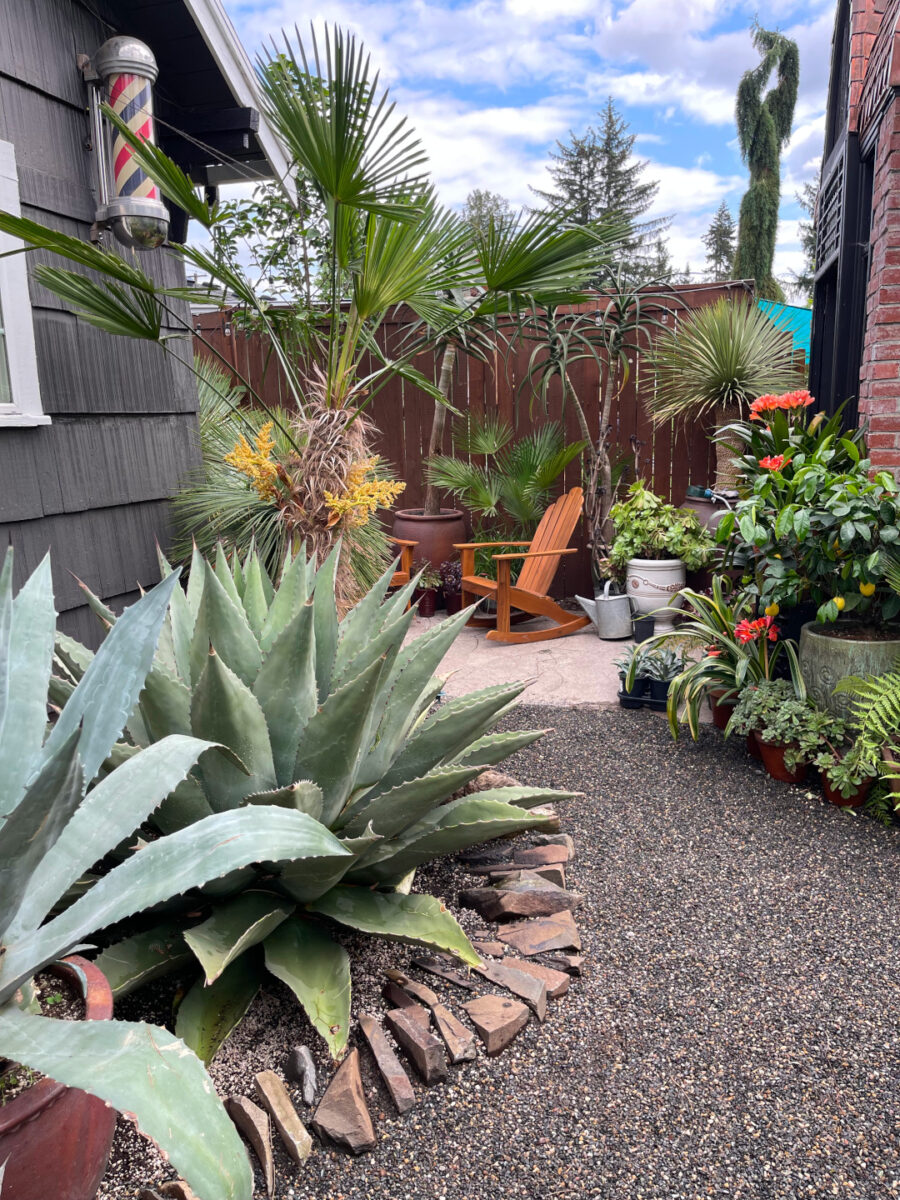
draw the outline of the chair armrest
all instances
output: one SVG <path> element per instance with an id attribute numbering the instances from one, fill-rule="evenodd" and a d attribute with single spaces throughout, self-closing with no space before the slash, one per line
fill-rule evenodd
<path id="1" fill-rule="evenodd" d="M 416 547 L 419 543 L 416 541 L 412 541 L 393 537 L 389 537 L 389 541 L 396 545 L 403 547 Z"/>
<path id="2" fill-rule="evenodd" d="M 470 543 L 454 544 L 454 549 L 461 550 L 469 550 L 489 548 L 497 546 L 531 546 L 531 540 L 512 540 L 508 541 L 497 541 L 474 543 Z"/>
<path id="3" fill-rule="evenodd" d="M 497 562 L 502 561 L 507 561 L 520 558 L 543 557 L 573 554 L 577 552 L 577 547 L 563 549 L 539 551 L 533 552 L 518 552 L 491 556 L 493 561 Z"/>

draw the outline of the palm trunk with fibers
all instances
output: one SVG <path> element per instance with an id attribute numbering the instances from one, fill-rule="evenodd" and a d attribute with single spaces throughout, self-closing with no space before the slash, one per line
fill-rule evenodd
<path id="1" fill-rule="evenodd" d="M 444 346 L 438 383 L 438 389 L 445 400 L 449 398 L 457 352 L 456 343 L 448 342 Z M 442 453 L 447 410 L 444 405 L 436 401 L 428 450 L 428 461 Z M 437 516 L 440 512 L 439 491 L 433 483 L 427 481 L 424 499 L 423 511 L 425 516 Z"/>
<path id="2" fill-rule="evenodd" d="M 732 491 L 737 490 L 741 474 L 740 464 L 735 457 L 735 450 L 724 443 L 720 438 L 724 429 L 740 419 L 741 411 L 739 405 L 730 405 L 719 410 L 716 428 L 716 474 L 714 488 L 715 492 Z"/>
<path id="3" fill-rule="evenodd" d="M 588 457 L 587 486 L 585 490 L 584 511 L 589 537 L 592 573 L 595 580 L 601 578 L 601 564 L 607 553 L 606 539 L 602 528 L 611 505 L 608 501 L 611 484 L 611 466 L 607 449 L 602 414 L 599 435 L 595 443 L 584 411 L 568 373 L 563 374 L 563 384 L 566 397 L 573 404 Z"/>

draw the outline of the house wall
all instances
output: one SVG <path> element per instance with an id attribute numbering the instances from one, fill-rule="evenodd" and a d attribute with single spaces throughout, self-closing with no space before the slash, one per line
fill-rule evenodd
<path id="1" fill-rule="evenodd" d="M 80 322 L 31 277 L 30 286 L 42 403 L 53 423 L 39 428 L 0 428 L 0 549 L 10 540 L 16 553 L 16 576 L 19 583 L 50 548 L 53 558 L 55 592 L 62 630 L 96 643 L 100 626 L 83 604 L 75 576 L 116 606 L 127 603 L 159 577 L 155 544 L 169 541 L 170 521 L 167 499 L 199 457 L 196 386 L 186 364 L 192 349 L 188 341 L 173 342 L 174 358 L 156 346 L 113 337 Z M 0 138 L 15 145 L 23 215 L 86 239 L 94 215 L 93 156 L 88 147 L 87 93 L 76 65 L 76 52 L 92 54 L 107 37 L 124 32 L 114 4 L 93 0 L 88 8 L 77 0 L 0 0 Z M 166 252 L 140 253 L 141 267 L 172 285 L 184 282 L 180 265 Z M 33 265 L 50 257 L 38 252 L 29 256 Z"/>

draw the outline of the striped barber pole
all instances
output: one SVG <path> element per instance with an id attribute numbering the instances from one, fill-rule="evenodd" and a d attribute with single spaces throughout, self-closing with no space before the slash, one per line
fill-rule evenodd
<path id="1" fill-rule="evenodd" d="M 110 106 L 117 115 L 134 135 L 142 140 L 155 142 L 151 82 L 147 77 L 129 73 L 112 75 L 108 81 L 110 92 Z M 112 148 L 115 192 L 118 196 L 144 199 L 159 200 L 160 196 L 157 186 L 140 168 L 135 160 L 133 149 L 116 130 Z"/>

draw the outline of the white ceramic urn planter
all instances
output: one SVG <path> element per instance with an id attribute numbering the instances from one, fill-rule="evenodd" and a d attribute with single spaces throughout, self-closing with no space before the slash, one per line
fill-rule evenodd
<path id="1" fill-rule="evenodd" d="M 681 602 L 678 594 L 685 585 L 686 571 L 684 563 L 678 559 L 649 559 L 635 558 L 628 561 L 626 571 L 626 590 L 633 603 L 636 616 L 655 615 L 655 633 L 671 633 L 674 629 L 674 616 Z"/>

